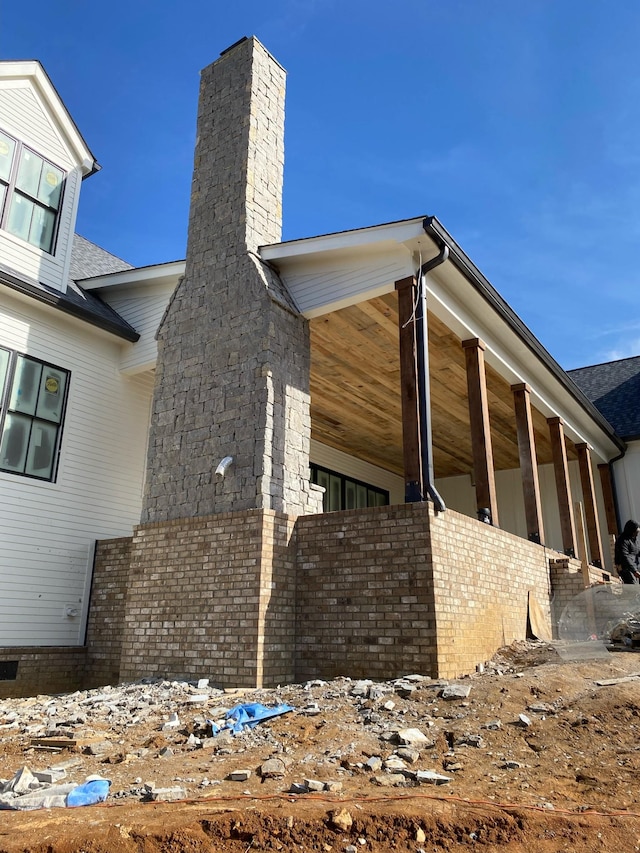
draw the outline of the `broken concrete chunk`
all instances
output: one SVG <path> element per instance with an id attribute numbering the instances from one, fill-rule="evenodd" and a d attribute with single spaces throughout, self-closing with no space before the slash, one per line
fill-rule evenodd
<path id="1" fill-rule="evenodd" d="M 439 785 L 446 784 L 452 781 L 452 777 L 445 776 L 434 771 L 416 771 L 415 776 L 416 781 L 426 784 L 432 784 Z"/>
<path id="2" fill-rule="evenodd" d="M 280 778 L 284 776 L 286 772 L 286 768 L 284 762 L 278 758 L 270 758 L 261 765 L 260 774 L 263 779 L 268 778 Z"/>
<path id="3" fill-rule="evenodd" d="M 399 747 L 396 751 L 396 755 L 412 764 L 417 762 L 420 758 L 420 754 L 419 750 L 411 747 L 406 746 L 404 747 Z"/>
<path id="4" fill-rule="evenodd" d="M 442 692 L 442 698 L 447 700 L 460 699 L 464 699 L 468 697 L 471 691 L 471 685 L 455 684 L 450 684 L 445 687 Z"/>
<path id="5" fill-rule="evenodd" d="M 390 700 L 387 700 L 382 706 L 385 710 L 389 711 L 393 711 L 393 710 L 396 706 L 394 702 Z"/>
<path id="6" fill-rule="evenodd" d="M 325 790 L 325 783 L 319 780 L 309 779 L 304 779 L 303 782 L 306 787 L 308 791 L 319 792 Z"/>
<path id="7" fill-rule="evenodd" d="M 531 719 L 526 715 L 522 713 L 520 714 L 519 715 L 519 723 L 524 727 L 529 727 L 533 724 L 532 723 Z"/>
<path id="8" fill-rule="evenodd" d="M 382 766 L 382 761 L 381 757 L 377 756 L 371 756 L 367 761 L 365 765 L 368 769 L 374 772 L 378 771 Z"/>
<path id="9" fill-rule="evenodd" d="M 153 789 L 148 796 L 151 801 L 156 802 L 172 802 L 186 799 L 187 793 L 186 789 L 181 787 L 173 787 Z"/>
<path id="10" fill-rule="evenodd" d="M 374 777 L 373 781 L 378 785 L 384 787 L 390 787 L 404 785 L 406 784 L 406 778 L 404 774 L 400 773 L 390 773 L 388 774 Z"/>
<path id="11" fill-rule="evenodd" d="M 168 721 L 165 722 L 162 726 L 162 731 L 170 730 L 174 729 L 180 726 L 180 721 L 178 716 L 174 711 L 171 715 Z"/>
<path id="12" fill-rule="evenodd" d="M 389 771 L 396 771 L 400 772 L 405 770 L 407 765 L 401 758 L 392 756 L 392 757 L 384 761 L 384 768 Z"/>
<path id="13" fill-rule="evenodd" d="M 396 738 L 397 742 L 403 745 L 422 745 L 433 744 L 418 728 L 407 728 L 399 730 L 396 734 Z"/>
<path id="14" fill-rule="evenodd" d="M 226 777 L 228 781 L 242 782 L 247 781 L 251 776 L 252 771 L 247 769 L 248 770 L 239 770 L 233 771 Z"/>
<path id="15" fill-rule="evenodd" d="M 374 683 L 370 680 L 361 680 L 356 682 L 353 686 L 350 691 L 352 696 L 368 697 L 370 688 Z"/>

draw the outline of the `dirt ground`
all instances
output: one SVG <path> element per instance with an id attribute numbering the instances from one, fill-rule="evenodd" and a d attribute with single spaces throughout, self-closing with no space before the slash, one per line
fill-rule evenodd
<path id="1" fill-rule="evenodd" d="M 204 706 L 173 698 L 180 725 L 162 730 L 171 713 L 170 704 L 157 704 L 150 714 L 129 713 L 124 721 L 106 709 L 102 722 L 76 717 L 73 747 L 54 753 L 35 748 L 29 726 L 15 727 L 16 715 L 37 714 L 53 707 L 51 697 L 0 701 L 0 778 L 9 779 L 24 765 L 34 771 L 72 760 L 67 779 L 80 782 L 96 773 L 112 781 L 108 802 L 96 806 L 23 812 L 3 811 L 0 821 L 0 853 L 199 853 L 273 851 L 462 851 L 537 851 L 541 853 L 640 850 L 640 655 L 632 650 L 607 654 L 599 643 L 576 650 L 539 643 L 517 643 L 500 651 L 484 672 L 454 682 L 471 688 L 467 698 L 443 699 L 444 682 L 416 679 L 411 693 L 391 681 L 367 697 L 367 687 L 348 679 L 209 697 Z M 207 722 L 224 704 L 289 702 L 296 709 L 233 737 L 208 738 Z M 396 776 L 398 730 L 417 727 L 427 738 L 413 753 L 400 750 L 409 773 Z M 177 802 L 145 802 L 145 787 L 183 789 Z M 432 770 L 451 779 L 442 785 L 422 784 L 409 777 L 415 770 Z M 290 787 L 308 780 L 329 783 L 334 789 L 293 795 Z M 282 760 L 282 775 L 262 777 L 261 766 L 273 756 Z M 238 782 L 226 778 L 239 769 L 252 771 L 248 779 Z M 61 719 L 57 724 L 61 733 L 70 722 Z"/>

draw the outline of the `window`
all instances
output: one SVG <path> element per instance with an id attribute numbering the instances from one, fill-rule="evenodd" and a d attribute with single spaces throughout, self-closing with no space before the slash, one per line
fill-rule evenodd
<path id="1" fill-rule="evenodd" d="M 2 404 L 0 422 L 0 470 L 44 480 L 51 481 L 55 479 L 70 372 L 28 356 L 0 348 L 0 400 Z"/>
<path id="2" fill-rule="evenodd" d="M 323 511 L 327 512 L 377 506 L 384 506 L 389 504 L 389 492 L 357 480 L 345 476 L 325 468 L 311 464 L 311 482 L 325 488 L 323 499 Z"/>
<path id="3" fill-rule="evenodd" d="M 49 253 L 53 252 L 56 226 L 61 203 L 64 174 L 62 170 L 0 130 L 0 226 L 10 233 Z"/>

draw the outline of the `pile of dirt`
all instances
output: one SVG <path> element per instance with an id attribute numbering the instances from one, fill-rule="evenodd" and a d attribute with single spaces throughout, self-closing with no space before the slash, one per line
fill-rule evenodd
<path id="1" fill-rule="evenodd" d="M 0 853 L 143 853 L 242 851 L 419 851 L 448 850 L 565 851 L 640 850 L 640 659 L 632 650 L 607 654 L 599 643 L 577 660 L 557 645 L 520 641 L 498 653 L 482 673 L 448 682 L 413 674 L 385 683 L 345 678 L 263 690 L 225 692 L 182 682 L 144 682 L 55 697 L 46 696 L 0 701 L 0 778 L 8 782 L 25 765 L 34 773 L 51 769 L 66 782 L 82 783 L 92 773 L 112 780 L 106 804 L 75 809 L 4 811 L 0 837 Z M 234 735 L 225 730 L 213 737 L 210 720 L 224 725 L 225 712 L 237 704 L 289 705 L 295 709 Z"/>

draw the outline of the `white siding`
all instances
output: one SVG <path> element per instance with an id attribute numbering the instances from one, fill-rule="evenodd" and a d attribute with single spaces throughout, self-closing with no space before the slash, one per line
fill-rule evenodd
<path id="1" fill-rule="evenodd" d="M 391 504 L 399 504 L 404 502 L 404 482 L 403 478 L 376 466 L 313 440 L 311 444 L 310 459 L 312 463 L 332 470 L 345 476 L 353 478 L 385 490 L 389 491 Z"/>
<path id="2" fill-rule="evenodd" d="M 70 237 L 73 233 L 75 224 L 76 198 L 80 188 L 80 175 L 78 164 L 74 162 L 52 120 L 28 82 L 18 85 L 14 82 L 0 87 L 0 127 L 63 169 L 67 174 L 64 190 L 63 205 L 60 214 L 55 257 L 5 232 L 0 230 L 0 258 L 3 265 L 22 275 L 63 291 L 67 289 L 64 274 Z"/>
<path id="3" fill-rule="evenodd" d="M 412 274 L 411 255 L 395 246 L 393 251 L 382 252 L 377 248 L 371 251 L 365 263 L 361 256 L 343 257 L 337 263 L 335 258 L 310 261 L 304 258 L 288 263 L 282 277 L 299 310 L 309 318 L 393 291 L 396 281 Z"/>
<path id="4" fill-rule="evenodd" d="M 0 645 L 70 645 L 83 643 L 87 584 L 93 540 L 130 535 L 140 516 L 152 383 L 149 373 L 128 379 L 119 373 L 120 344 L 57 313 L 35 308 L 33 304 L 2 298 L 0 302 L 0 343 L 71 370 L 71 375 L 57 483 L 46 483 L 0 472 Z M 67 606 L 77 608 L 79 616 L 67 617 L 64 612 Z"/>
<path id="5" fill-rule="evenodd" d="M 116 310 L 124 319 L 132 325 L 141 336 L 139 341 L 125 348 L 120 362 L 120 369 L 128 373 L 134 373 L 154 367 L 157 359 L 157 343 L 155 335 L 174 288 L 174 283 L 164 283 L 156 285 L 133 288 L 104 289 L 100 294 L 103 300 Z"/>
<path id="6" fill-rule="evenodd" d="M 640 441 L 633 441 L 628 443 L 625 456 L 614 464 L 614 479 L 619 511 L 619 521 L 622 526 L 630 519 L 638 520 L 640 516 Z"/>

